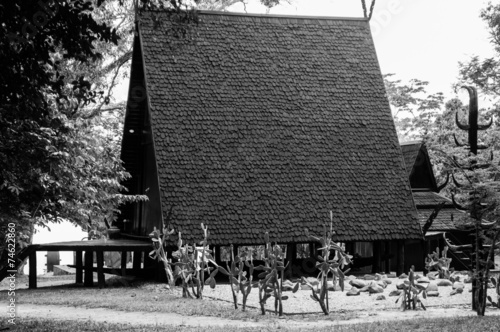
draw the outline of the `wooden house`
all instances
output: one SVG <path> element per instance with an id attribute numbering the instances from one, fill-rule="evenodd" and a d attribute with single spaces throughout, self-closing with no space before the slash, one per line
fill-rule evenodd
<path id="1" fill-rule="evenodd" d="M 343 242 L 351 253 L 359 242 L 373 244 L 375 270 L 380 269 L 384 252 L 400 253 L 405 241 L 421 239 L 422 235 L 367 18 L 308 17 L 198 12 L 198 22 L 180 26 L 172 23 L 167 13 L 155 11 L 142 13 L 138 20 L 134 46 L 129 95 L 124 127 L 122 158 L 132 177 L 126 184 L 130 193 L 148 195 L 149 201 L 123 207 L 120 226 L 123 232 L 137 236 L 147 236 L 155 227 L 160 228 L 171 210 L 170 224 L 190 244 L 201 239 L 200 223 L 207 225 L 210 232 L 209 242 L 215 246 L 263 244 L 264 232 L 268 231 L 272 241 L 288 244 L 293 256 L 293 244 L 309 242 L 304 229 L 319 235 L 332 210 L 336 241 Z M 390 264 L 404 270 L 403 255 Z"/>
<path id="2" fill-rule="evenodd" d="M 407 175 L 410 181 L 414 199 L 417 209 L 420 224 L 423 229 L 426 223 L 438 206 L 442 205 L 437 214 L 434 218 L 431 226 L 425 234 L 424 242 L 412 240 L 406 243 L 408 256 L 406 258 L 407 264 L 414 265 L 419 271 L 424 270 L 424 259 L 428 254 L 433 252 L 438 248 L 442 251 L 445 245 L 444 236 L 455 244 L 463 244 L 470 243 L 471 239 L 467 237 L 466 233 L 458 226 L 464 218 L 468 218 L 465 213 L 455 208 L 451 200 L 443 196 L 438 194 L 440 190 L 436 181 L 429 155 L 425 145 L 422 141 L 402 142 L 401 147 L 407 169 Z M 462 270 L 468 269 L 469 257 L 464 253 L 455 254 L 450 251 L 448 254 L 452 259 L 452 267 Z"/>

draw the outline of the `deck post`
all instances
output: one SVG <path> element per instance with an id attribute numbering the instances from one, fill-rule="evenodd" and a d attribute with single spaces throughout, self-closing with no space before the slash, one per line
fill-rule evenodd
<path id="1" fill-rule="evenodd" d="M 32 252 L 31 252 L 29 256 L 29 288 L 32 289 L 36 289 L 37 287 L 37 259 L 36 255 L 37 251 L 36 250 Z"/>
<path id="2" fill-rule="evenodd" d="M 125 276 L 126 275 L 127 259 L 127 251 L 122 251 L 121 254 L 121 276 Z"/>
<path id="3" fill-rule="evenodd" d="M 84 282 L 84 286 L 91 287 L 93 286 L 93 251 L 88 249 L 85 252 L 84 262 L 85 268 Z"/>
<path id="4" fill-rule="evenodd" d="M 82 252 L 81 250 L 77 250 L 76 252 L 75 250 L 75 258 L 76 272 L 75 281 L 78 285 L 79 284 L 83 283 L 83 267 Z"/>
<path id="5" fill-rule="evenodd" d="M 158 268 L 159 266 L 156 260 L 152 259 L 149 255 L 149 251 L 144 251 L 144 268 L 146 275 L 147 279 L 158 281 L 159 273 L 157 272 L 159 272 Z"/>
<path id="6" fill-rule="evenodd" d="M 98 284 L 99 288 L 104 288 L 105 286 L 105 279 L 103 270 L 104 260 L 104 252 L 101 250 L 97 250 L 96 252 L 97 268 Z"/>
<path id="7" fill-rule="evenodd" d="M 405 241 L 403 240 L 398 240 L 397 243 L 397 274 L 398 276 L 405 272 L 405 246 Z"/>
<path id="8" fill-rule="evenodd" d="M 142 261 L 142 256 L 143 252 L 141 251 L 134 251 L 133 254 L 133 267 L 134 275 L 138 275 L 140 273 Z"/>

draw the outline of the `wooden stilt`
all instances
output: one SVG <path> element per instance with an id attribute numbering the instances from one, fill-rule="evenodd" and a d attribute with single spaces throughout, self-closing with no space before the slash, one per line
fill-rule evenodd
<path id="1" fill-rule="evenodd" d="M 309 247 L 310 257 L 312 258 L 316 258 L 316 252 L 315 254 L 316 249 L 315 247 L 315 243 L 311 242 L 309 243 Z"/>
<path id="2" fill-rule="evenodd" d="M 233 245 L 233 252 L 235 259 L 238 255 L 238 247 L 240 246 L 236 245 Z"/>
<path id="3" fill-rule="evenodd" d="M 84 282 L 84 286 L 88 287 L 92 287 L 93 285 L 93 251 L 91 250 L 86 250 L 85 252 L 84 263 L 85 267 Z"/>
<path id="4" fill-rule="evenodd" d="M 104 260 L 104 254 L 102 250 L 98 250 L 97 252 L 96 250 L 97 270 L 98 284 L 99 288 L 104 288 L 105 286 L 105 278 L 103 270 Z"/>
<path id="5" fill-rule="evenodd" d="M 390 273 L 391 265 L 391 242 L 389 241 L 385 241 L 385 273 L 388 274 Z"/>
<path id="6" fill-rule="evenodd" d="M 295 243 L 288 243 L 287 246 L 286 258 L 288 262 L 287 273 L 286 271 L 287 277 L 288 278 L 292 278 L 293 276 L 293 264 L 295 263 L 296 259 L 297 252 Z"/>
<path id="7" fill-rule="evenodd" d="M 32 289 L 36 289 L 37 287 L 37 265 L 36 250 L 29 254 L 29 288 Z"/>
<path id="8" fill-rule="evenodd" d="M 79 284 L 83 283 L 83 267 L 82 252 L 81 250 L 77 250 L 75 253 L 75 258 L 76 272 L 75 281 L 78 285 Z"/>
<path id="9" fill-rule="evenodd" d="M 423 254 L 422 261 L 423 271 L 424 275 L 427 275 L 427 271 L 428 272 L 425 268 L 425 259 L 426 259 L 429 252 L 428 251 L 428 247 L 425 239 L 421 241 L 421 246 Z"/>
<path id="10" fill-rule="evenodd" d="M 127 251 L 122 251 L 121 254 L 121 276 L 125 276 L 126 275 L 127 257 Z"/>
<path id="11" fill-rule="evenodd" d="M 138 275 L 140 272 L 142 264 L 142 251 L 134 251 L 133 254 L 133 270 L 134 275 Z"/>
<path id="12" fill-rule="evenodd" d="M 373 244 L 373 256 L 372 269 L 372 273 L 376 273 L 380 272 L 381 260 L 381 242 L 379 241 L 374 241 Z"/>
<path id="13" fill-rule="evenodd" d="M 149 255 L 149 251 L 145 251 L 144 254 L 144 269 L 148 271 L 147 273 L 147 277 L 148 279 L 152 279 L 158 281 L 159 279 L 159 270 L 158 268 L 159 266 L 156 260 L 153 260 Z"/>
<path id="14" fill-rule="evenodd" d="M 397 274 L 398 276 L 403 273 L 405 273 L 405 244 L 404 240 L 398 240 L 397 243 L 398 248 L 397 249 Z"/>
<path id="15" fill-rule="evenodd" d="M 353 255 L 353 254 L 355 250 L 355 242 L 346 242 L 345 246 L 346 252 L 347 253 L 351 255 Z"/>

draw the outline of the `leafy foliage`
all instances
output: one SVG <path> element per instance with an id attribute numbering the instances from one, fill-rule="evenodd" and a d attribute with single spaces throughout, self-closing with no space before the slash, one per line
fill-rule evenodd
<path id="1" fill-rule="evenodd" d="M 118 139 L 122 133 L 113 113 L 101 117 L 101 110 L 110 103 L 112 82 L 107 94 L 98 90 L 107 84 L 102 72 L 93 68 L 102 68 L 110 52 L 106 45 L 118 44 L 119 38 L 116 28 L 111 28 L 114 18 L 95 18 L 93 14 L 106 12 L 101 1 L 92 2 L 81 0 L 49 0 L 41 1 L 6 2 L 1 4 L 0 57 L 4 65 L 0 69 L 0 198 L 1 224 L 12 221 L 17 225 L 17 243 L 21 247 L 30 242 L 35 225 L 47 226 L 51 222 L 60 222 L 64 217 L 84 227 L 103 228 L 104 219 L 112 221 L 115 217 L 118 205 L 123 202 L 140 200 L 145 197 L 123 195 L 124 188 L 119 183 L 128 177 L 119 159 Z M 91 73 L 90 80 L 84 76 Z"/>
<path id="2" fill-rule="evenodd" d="M 395 74 L 385 74 L 384 80 L 386 91 L 389 101 L 394 110 L 393 115 L 400 141 L 413 140 L 430 135 L 435 119 L 443 105 L 444 97 L 442 93 L 428 94 L 426 88 L 430 82 L 413 79 L 404 85 L 400 80 L 395 80 L 391 77 Z"/>
<path id="3" fill-rule="evenodd" d="M 495 53 L 494 57 L 482 59 L 476 55 L 472 56 L 469 61 L 459 63 L 459 72 L 462 83 L 472 85 L 477 87 L 485 93 L 496 97 L 500 96 L 500 18 L 500 4 L 490 2 L 481 12 L 480 16 L 487 25 L 490 33 L 491 41 Z"/>
<path id="4" fill-rule="evenodd" d="M 429 272 L 435 270 L 439 272 L 439 278 L 444 279 L 448 279 L 450 276 L 450 266 L 452 259 L 447 257 L 448 248 L 446 245 L 441 253 L 438 246 L 433 253 L 427 255 L 429 256 L 425 258 L 425 267 Z"/>

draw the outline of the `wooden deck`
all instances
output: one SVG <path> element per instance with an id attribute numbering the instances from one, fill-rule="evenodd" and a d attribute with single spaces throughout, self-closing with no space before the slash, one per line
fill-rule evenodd
<path id="1" fill-rule="evenodd" d="M 86 286 L 93 286 L 93 273 L 94 269 L 93 262 L 93 254 L 96 252 L 98 283 L 100 288 L 104 287 L 105 283 L 104 274 L 104 252 L 108 251 L 113 252 L 122 252 L 121 267 L 121 275 L 127 275 L 126 262 L 127 252 L 134 252 L 133 267 L 133 271 L 138 273 L 141 268 L 141 263 L 142 255 L 145 251 L 145 259 L 152 248 L 152 243 L 148 241 L 142 241 L 126 239 L 115 239 L 113 240 L 72 241 L 66 242 L 60 242 L 44 244 L 34 244 L 30 246 L 32 249 L 29 255 L 29 266 L 30 270 L 29 277 L 29 288 L 36 288 L 37 284 L 36 251 L 70 251 L 75 252 L 76 256 L 75 262 L 76 272 L 76 283 L 82 283 Z M 83 253 L 86 259 L 82 258 Z"/>

